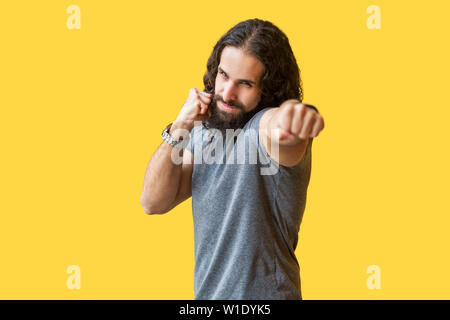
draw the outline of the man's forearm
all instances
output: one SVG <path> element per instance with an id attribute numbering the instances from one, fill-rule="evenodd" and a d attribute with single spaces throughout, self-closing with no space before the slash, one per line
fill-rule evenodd
<path id="1" fill-rule="evenodd" d="M 174 147 L 163 141 L 153 155 L 150 160 L 146 169 L 143 188 L 140 202 L 144 210 L 148 214 L 162 214 L 169 208 L 175 199 L 178 191 L 181 178 L 182 168 L 182 163 L 177 164 L 172 161 L 172 152 L 178 152 L 182 158 L 183 148 Z M 169 132 L 173 138 L 178 139 L 183 131 L 178 129 L 190 130 L 183 124 L 174 122 Z M 177 148 L 177 150 L 172 149 Z"/>

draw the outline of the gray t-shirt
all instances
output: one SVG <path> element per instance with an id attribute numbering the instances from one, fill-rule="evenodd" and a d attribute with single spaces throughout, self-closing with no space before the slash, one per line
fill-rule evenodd
<path id="1" fill-rule="evenodd" d="M 194 292 L 194 300 L 219 299 L 262 299 L 266 300 L 287 299 L 301 299 L 300 268 L 295 253 L 300 225 L 305 207 L 311 169 L 311 150 L 313 138 L 309 138 L 308 146 L 301 162 L 293 167 L 282 166 L 270 158 L 265 148 L 259 140 L 258 131 L 261 115 L 271 108 L 264 108 L 248 121 L 236 139 L 227 139 L 225 132 L 207 130 L 202 126 L 197 126 L 192 129 L 187 147 L 194 155 L 194 164 L 192 178 L 192 199 L 195 253 Z M 258 150 L 255 164 L 255 150 Z"/>

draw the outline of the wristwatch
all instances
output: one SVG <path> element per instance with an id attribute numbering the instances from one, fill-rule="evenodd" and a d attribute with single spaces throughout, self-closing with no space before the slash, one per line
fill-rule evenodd
<path id="1" fill-rule="evenodd" d="M 161 135 L 162 139 L 168 143 L 169 145 L 174 146 L 183 141 L 182 139 L 178 140 L 174 139 L 169 133 L 171 127 L 173 123 L 171 123 L 165 127 Z"/>

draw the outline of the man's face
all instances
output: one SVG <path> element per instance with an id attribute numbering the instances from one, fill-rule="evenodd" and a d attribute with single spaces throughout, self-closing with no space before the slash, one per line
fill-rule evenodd
<path id="1" fill-rule="evenodd" d="M 250 112 L 257 107 L 261 97 L 261 79 L 264 68 L 262 63 L 254 57 L 245 53 L 240 49 L 228 46 L 223 49 L 215 83 L 215 89 L 214 96 L 210 105 L 211 113 L 207 122 L 212 127 L 220 129 L 229 128 L 237 129 L 242 128 L 249 119 Z"/>

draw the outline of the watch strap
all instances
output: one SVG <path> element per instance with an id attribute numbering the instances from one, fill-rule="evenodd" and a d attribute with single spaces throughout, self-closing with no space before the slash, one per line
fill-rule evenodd
<path id="1" fill-rule="evenodd" d="M 169 132 L 171 127 L 173 123 L 171 123 L 165 127 L 161 135 L 162 139 L 168 143 L 169 145 L 174 146 L 181 142 L 183 140 L 177 140 L 172 137 Z"/>

